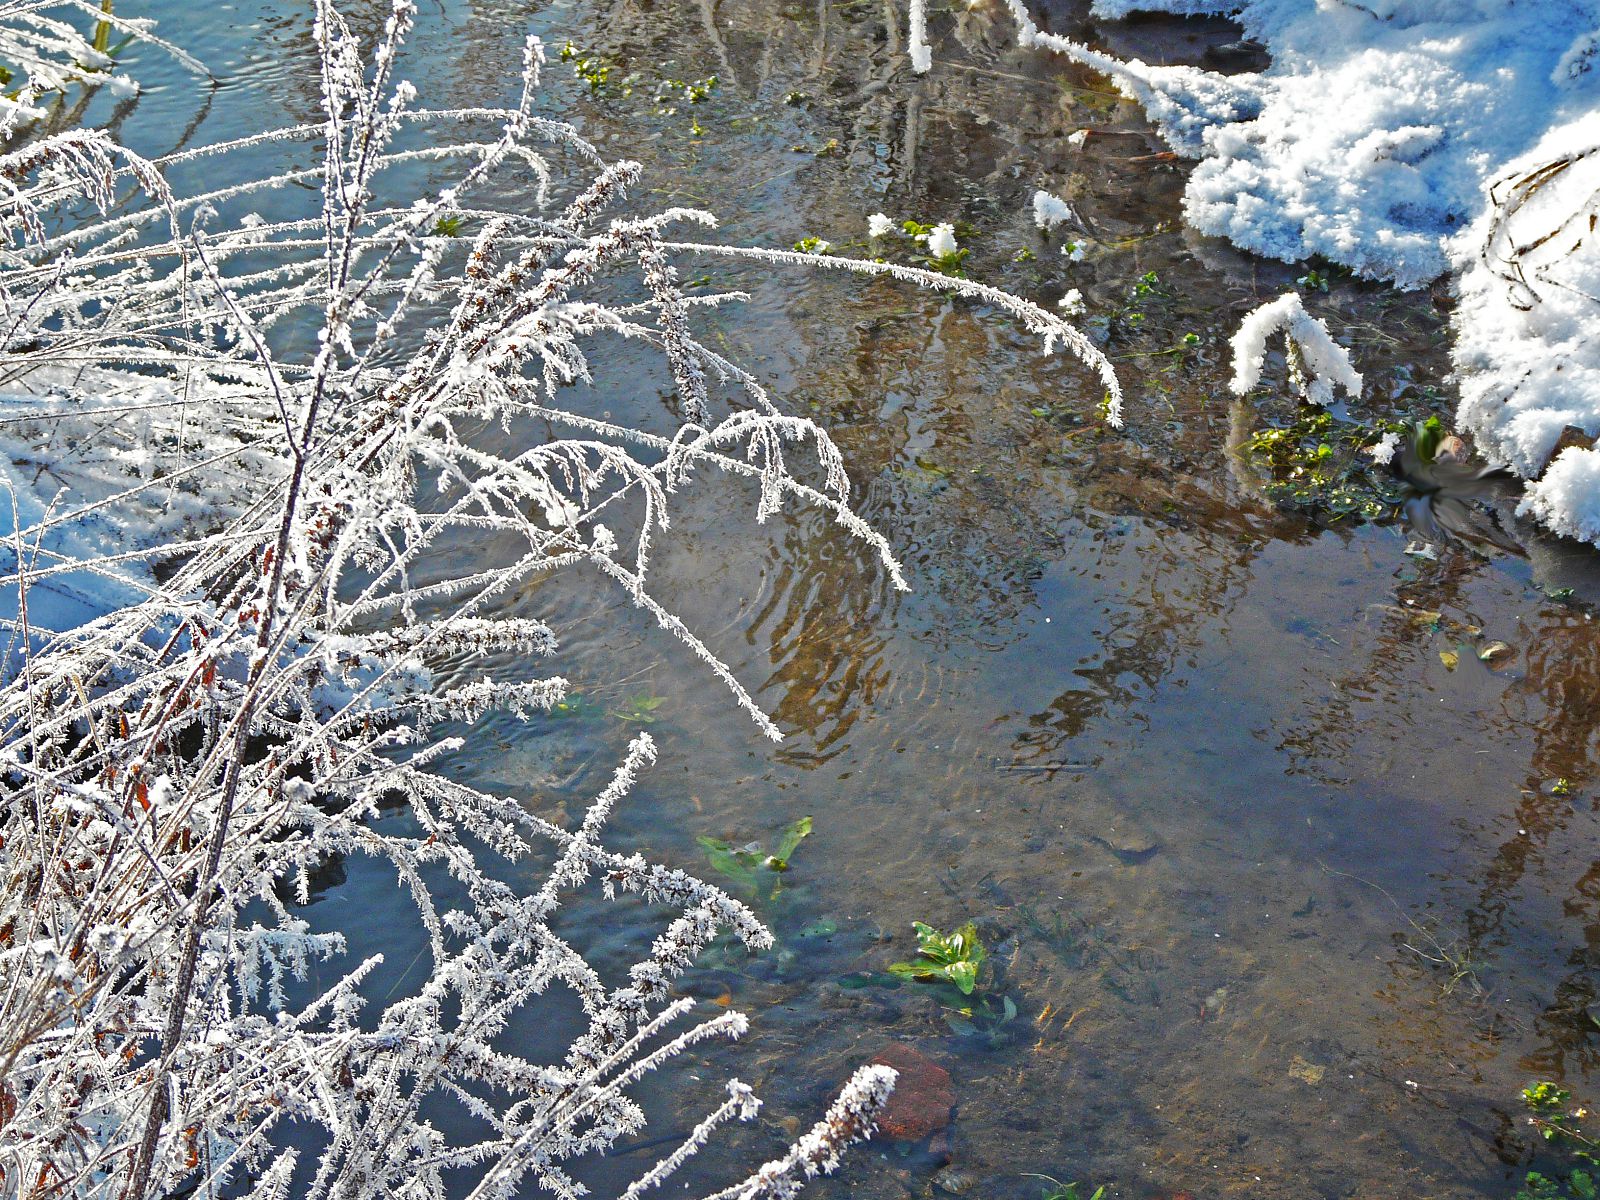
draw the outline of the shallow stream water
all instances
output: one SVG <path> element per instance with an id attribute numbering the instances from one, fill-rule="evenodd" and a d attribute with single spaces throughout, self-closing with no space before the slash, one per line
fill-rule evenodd
<path id="1" fill-rule="evenodd" d="M 1437 562 L 1406 556 L 1402 529 L 1279 511 L 1230 443 L 1295 411 L 1286 395 L 1247 408 L 1229 396 L 1226 339 L 1242 313 L 1291 286 L 1308 268 L 1252 260 L 1182 229 L 1183 170 L 1101 78 L 1017 47 L 991 0 L 934 14 L 935 70 L 912 77 L 895 0 L 569 0 L 544 5 L 425 0 L 410 71 L 425 95 L 463 103 L 505 98 L 527 28 L 613 65 L 599 90 L 552 61 L 544 105 L 648 169 L 645 202 L 712 208 L 727 243 L 787 246 L 810 235 L 863 254 L 867 214 L 960 222 L 969 275 L 1050 303 L 1077 286 L 1129 396 L 1123 431 L 1101 421 L 1096 380 L 995 314 L 885 281 L 694 260 L 682 272 L 751 291 L 750 302 L 709 316 L 710 337 L 844 448 L 858 506 L 904 562 L 914 591 L 897 595 L 867 553 L 820 515 L 752 522 L 753 498 L 711 479 L 682 499 L 675 538 L 658 551 L 657 591 L 733 668 L 784 730 L 782 744 L 765 742 L 710 675 L 617 595 L 558 580 L 507 603 L 554 620 L 564 643 L 559 665 L 587 702 L 577 716 L 528 725 L 489 722 L 452 765 L 464 777 L 523 795 L 542 812 L 577 811 L 641 727 L 659 742 L 660 761 L 619 816 L 612 841 L 701 873 L 710 870 L 698 836 L 767 844 L 803 814 L 815 821 L 775 899 L 761 901 L 781 944 L 762 957 L 712 956 L 686 987 L 752 1014 L 748 1039 L 651 1081 L 652 1135 L 684 1130 L 734 1070 L 768 1101 L 759 1123 L 696 1161 L 697 1186 L 771 1156 L 855 1066 L 898 1039 L 950 1070 L 958 1103 L 947 1146 L 871 1144 L 814 1195 L 1038 1197 L 1042 1175 L 1106 1185 L 1110 1197 L 1508 1197 L 1526 1169 L 1517 1089 L 1547 1077 L 1598 1100 L 1600 639 L 1589 616 L 1591 552 L 1532 537 L 1529 558 L 1446 549 Z M 218 77 L 210 92 L 153 50 L 131 51 L 143 97 L 91 104 L 152 154 L 314 114 L 307 15 L 294 3 L 160 3 L 147 12 Z M 1334 280 L 1307 298 L 1355 353 L 1369 389 L 1355 416 L 1448 412 L 1445 300 Z M 914 920 L 946 929 L 973 920 L 992 956 L 991 1011 L 964 1021 L 926 988 L 885 986 L 883 967 L 912 955 Z M 396 934 L 405 903 L 392 878 L 353 862 L 312 906 L 318 920 L 387 955 L 386 988 L 402 988 L 423 943 Z M 1053 25 L 1131 52 L 1193 60 L 1227 28 L 1093 24 L 1069 4 L 1047 14 Z M 624 345 L 596 390 L 596 407 L 662 422 L 671 381 Z M 1089 225 L 1085 258 L 1071 263 L 1034 229 L 1028 203 L 1036 186 L 1068 196 Z M 625 963 L 648 929 L 594 923 L 594 953 Z M 601 1195 L 651 1161 L 643 1146 L 590 1179 Z M 656 98 L 658 83 L 717 76 L 704 102 Z M 551 1038 L 557 1019 L 518 1035 Z"/>

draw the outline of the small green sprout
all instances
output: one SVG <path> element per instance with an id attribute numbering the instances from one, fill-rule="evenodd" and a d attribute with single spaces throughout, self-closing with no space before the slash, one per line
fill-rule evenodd
<path id="1" fill-rule="evenodd" d="M 1413 449 L 1423 463 L 1432 463 L 1445 436 L 1446 431 L 1438 416 L 1430 416 L 1425 421 L 1416 423 L 1413 427 L 1412 434 Z"/>
<path id="2" fill-rule="evenodd" d="M 598 706 L 584 693 L 574 691 L 567 693 L 566 697 L 552 705 L 550 711 L 553 716 L 567 718 L 587 717 L 598 712 Z"/>
<path id="3" fill-rule="evenodd" d="M 665 104 L 669 99 L 678 96 L 691 105 L 705 102 L 721 86 L 718 76 L 712 75 L 701 79 L 685 80 L 670 78 L 663 79 L 657 86 L 655 92 L 655 99 L 658 105 Z M 665 107 L 662 111 L 669 114 L 675 110 Z"/>
<path id="4" fill-rule="evenodd" d="M 1374 427 L 1362 423 L 1337 421 L 1325 409 L 1308 407 L 1301 410 L 1290 425 L 1257 429 L 1243 444 L 1248 461 L 1261 474 L 1264 495 L 1288 508 L 1317 512 L 1332 520 L 1348 517 L 1376 520 L 1392 512 L 1401 499 L 1393 479 L 1387 470 L 1378 470 L 1366 448 L 1373 442 Z"/>
<path id="5" fill-rule="evenodd" d="M 807 236 L 793 244 L 794 251 L 799 253 L 816 254 L 826 254 L 831 248 L 831 243 L 821 238 L 814 236 Z"/>
<path id="6" fill-rule="evenodd" d="M 454 238 L 460 236 L 464 226 L 464 218 L 459 215 L 448 215 L 439 217 L 436 221 L 432 231 L 433 235 L 437 236 Z"/>
<path id="7" fill-rule="evenodd" d="M 579 56 L 569 43 L 564 47 L 561 57 L 563 61 L 573 61 L 574 74 L 587 84 L 591 93 L 598 93 L 605 89 L 610 82 L 613 65 L 598 57 L 590 56 Z"/>
<path id="8" fill-rule="evenodd" d="M 948 276 L 959 276 L 961 272 L 961 265 L 971 252 L 963 247 L 939 256 L 924 256 L 924 260 L 937 271 Z"/>
<path id="9" fill-rule="evenodd" d="M 1563 1180 L 1535 1171 L 1529 1171 L 1514 1200 L 1600 1200 L 1600 1188 L 1592 1168 L 1600 1164 L 1600 1142 L 1583 1131 L 1578 1123 L 1589 1114 L 1584 1107 L 1571 1107 L 1571 1093 L 1551 1082 L 1539 1081 L 1522 1090 L 1521 1097 L 1529 1113 L 1528 1121 L 1551 1148 L 1567 1151 L 1572 1163 Z"/>
<path id="10" fill-rule="evenodd" d="M 1030 1177 L 1045 1180 L 1049 1186 L 1043 1190 L 1040 1200 L 1084 1200 L 1075 1181 L 1063 1184 L 1051 1176 L 1033 1173 L 1028 1173 Z M 1106 1189 L 1103 1185 L 1094 1191 L 1088 1200 L 1103 1200 Z"/>

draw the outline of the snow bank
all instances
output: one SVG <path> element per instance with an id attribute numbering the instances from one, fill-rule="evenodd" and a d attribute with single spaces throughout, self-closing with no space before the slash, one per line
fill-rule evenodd
<path id="1" fill-rule="evenodd" d="M 1146 111 L 1175 149 L 1199 160 L 1186 189 L 1185 216 L 1194 227 L 1260 254 L 1293 262 L 1318 254 L 1366 276 L 1410 289 L 1452 272 L 1460 283 L 1455 358 L 1463 394 L 1458 424 L 1527 479 L 1538 480 L 1565 429 L 1600 435 L 1600 351 L 1590 330 L 1600 329 L 1600 264 L 1590 227 L 1600 171 L 1600 0 L 1095 0 L 1095 14 L 1113 19 L 1141 9 L 1185 14 L 1232 13 L 1273 55 L 1266 73 L 1225 77 L 1190 68 L 1122 62 L 1074 41 L 1039 32 L 1018 0 L 1009 0 L 1025 43 L 1045 46 L 1105 72 Z M 1600 452 L 1570 441 L 1543 479 L 1530 486 L 1524 509 L 1557 531 L 1600 543 Z"/>
<path id="2" fill-rule="evenodd" d="M 1237 11 L 1248 35 L 1268 44 L 1274 61 L 1265 75 L 1209 76 L 1185 110 L 1194 113 L 1224 85 L 1259 97 L 1259 112 L 1241 121 L 1213 123 L 1199 134 L 1199 157 L 1186 197 L 1187 218 L 1197 227 L 1260 254 L 1292 261 L 1320 254 L 1367 276 L 1414 288 L 1451 269 L 1453 240 L 1484 209 L 1484 188 L 1506 163 L 1596 104 L 1596 78 L 1581 50 L 1600 32 L 1600 5 L 1593 0 L 1543 0 L 1535 5 L 1496 0 L 1249 0 L 1242 6 L 1225 0 L 1097 0 L 1095 12 L 1116 17 L 1138 7 L 1184 13 Z M 1157 68 L 1130 62 L 1127 71 L 1172 84 L 1186 68 Z"/>
<path id="3" fill-rule="evenodd" d="M 1529 486 L 1520 510 L 1566 535 L 1600 545 L 1600 451 L 1567 449 L 1553 462 L 1540 480 Z"/>
<path id="4" fill-rule="evenodd" d="M 1461 388 L 1460 423 L 1474 432 L 1485 454 L 1502 459 L 1531 480 L 1522 508 L 1558 532 L 1600 544 L 1600 452 L 1585 446 L 1600 430 L 1600 266 L 1594 243 L 1595 196 L 1600 195 L 1600 112 L 1592 112 L 1547 134 L 1531 151 L 1501 171 L 1493 186 L 1493 202 L 1458 243 L 1460 274 L 1455 354 Z M 1565 433 L 1568 443 L 1550 463 Z"/>

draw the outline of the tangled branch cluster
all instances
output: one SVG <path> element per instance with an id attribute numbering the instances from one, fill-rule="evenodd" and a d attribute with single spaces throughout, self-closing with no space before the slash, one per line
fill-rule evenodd
<path id="1" fill-rule="evenodd" d="M 565 1197 L 581 1194 L 571 1168 L 644 1124 L 629 1087 L 684 1048 L 746 1028 L 732 1011 L 697 1021 L 672 983 L 721 934 L 761 947 L 771 936 L 745 907 L 700 879 L 605 847 L 603 825 L 655 751 L 641 736 L 574 829 L 534 817 L 524 802 L 449 779 L 439 761 L 462 742 L 439 724 L 471 725 L 493 709 L 533 715 L 561 699 L 566 682 L 525 668 L 556 648 L 546 623 L 506 613 L 511 596 L 556 570 L 594 570 L 696 653 L 765 732 L 778 732 L 734 676 L 649 589 L 650 552 L 682 488 L 713 473 L 757 489 L 761 518 L 794 504 L 819 507 L 876 550 L 892 583 L 905 585 L 885 542 L 850 510 L 842 459 L 822 429 L 779 411 L 754 378 L 693 336 L 694 300 L 679 287 L 670 254 L 711 248 L 666 240 L 669 226 L 711 222 L 691 209 L 635 215 L 625 199 L 641 168 L 607 161 L 570 127 L 534 112 L 542 47 L 527 43 L 519 101 L 509 108 L 423 109 L 397 71 L 414 6 L 397 0 L 375 45 L 363 46 L 329 0 L 317 0 L 321 120 L 147 163 L 90 130 L 37 138 L 0 156 L 0 447 L 13 465 L 0 505 L 5 683 L 0 693 L 0 1175 L 7 1193 L 145 1198 L 192 1190 L 269 1197 L 502 1197 L 531 1184 Z M 429 944 L 430 978 L 415 994 L 380 1004 L 370 995 L 371 958 L 303 1004 L 289 982 L 345 946 L 298 914 L 320 865 L 356 855 L 387 863 L 410 894 Z M 623 983 L 607 983 L 552 923 L 560 906 L 582 888 L 639 895 L 675 914 Z M 650 433 L 575 407 L 613 338 L 646 343 L 665 356 L 684 419 L 673 433 Z M 868 1067 L 796 1147 L 718 1197 L 788 1196 L 869 1130 L 894 1073 Z M 585 1028 L 554 1061 L 509 1051 L 500 1035 L 554 985 L 578 997 Z M 316 164 L 179 196 L 165 182 L 180 167 L 232 163 L 277 143 L 314 150 Z M 669 1177 L 721 1123 L 756 1111 L 747 1087 L 731 1083 L 727 1100 L 627 1192 L 631 1198 Z M 1003 302 L 1043 334 L 1095 356 L 1060 319 L 1008 296 Z M 554 858 L 538 890 L 510 886 L 503 866 L 538 852 Z M 485 1132 L 448 1138 L 428 1114 L 452 1102 Z M 940 276 L 917 280 L 995 302 L 989 290 Z M 374 818 L 399 804 L 412 832 Z M 573 188 L 560 168 L 574 163 L 590 174 Z M 806 472 L 790 469 L 794 447 L 809 447 Z M 99 218 L 63 220 L 87 200 Z M 460 566 L 465 543 L 493 547 Z"/>

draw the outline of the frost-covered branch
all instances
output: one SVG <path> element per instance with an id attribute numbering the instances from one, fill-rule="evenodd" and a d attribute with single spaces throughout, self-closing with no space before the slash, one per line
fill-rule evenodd
<path id="1" fill-rule="evenodd" d="M 823 511 L 874 551 L 890 586 L 906 586 L 888 543 L 852 510 L 842 455 L 822 428 L 784 412 L 752 374 L 699 340 L 673 261 L 684 254 L 725 253 L 773 265 L 882 272 L 1002 310 L 1098 371 L 1117 415 L 1120 393 L 1106 360 L 1060 317 L 995 289 L 922 271 L 677 240 L 709 214 L 636 205 L 637 163 L 608 161 L 573 128 L 534 112 L 543 48 L 528 41 L 517 100 L 502 108 L 425 109 L 401 74 L 414 6 L 396 0 L 372 45 L 319 0 L 315 25 L 321 120 L 145 162 L 92 131 L 49 136 L 0 157 L 0 450 L 12 464 L 0 504 L 0 794 L 0 1179 L 79 1196 L 139 1200 L 189 1190 L 310 1199 L 578 1193 L 571 1169 L 644 1124 L 631 1090 L 643 1075 L 708 1038 L 739 1036 L 745 1018 L 674 999 L 674 982 L 719 935 L 761 948 L 771 937 L 747 908 L 699 878 L 608 846 L 605 826 L 655 755 L 642 736 L 571 827 L 534 817 L 525 796 L 494 795 L 448 776 L 442 761 L 491 712 L 535 719 L 565 695 L 566 680 L 546 669 L 558 631 L 510 604 L 552 573 L 581 571 L 626 597 L 701 660 L 768 734 L 779 733 L 740 681 L 654 589 L 653 555 L 690 487 L 747 488 L 758 520 L 799 506 Z M 430 971 L 412 994 L 378 999 L 369 958 L 317 993 L 304 980 L 347 948 L 301 916 L 319 868 L 348 857 L 381 862 L 410 897 Z M 729 1194 L 788 1196 L 867 1131 L 893 1080 L 868 1069 L 812 1132 Z M 655 939 L 619 981 L 605 978 L 556 924 L 561 912 L 632 895 L 662 909 Z M 587 409 L 620 342 L 652 348 L 684 418 L 617 422 Z M 582 1026 L 566 1047 L 509 1050 L 506 1038 L 561 989 L 576 997 Z M 723 1122 L 752 1115 L 754 1100 L 737 1087 L 635 1190 L 660 1184 Z M 224 181 L 199 194 L 173 194 L 162 170 L 203 161 Z M 228 178 L 228 165 L 280 147 L 292 165 L 275 175 Z M 475 1133 L 447 1137 L 434 1112 L 457 1107 Z M 507 884 L 509 862 L 532 862 L 533 883 Z"/>
<path id="2" fill-rule="evenodd" d="M 1363 379 L 1354 369 L 1347 350 L 1335 342 L 1322 321 L 1306 312 L 1298 293 L 1289 292 L 1249 313 L 1241 322 L 1231 341 L 1234 371 L 1229 388 L 1237 395 L 1246 395 L 1259 381 L 1264 366 L 1267 343 L 1274 334 L 1284 333 L 1292 380 L 1310 402 L 1325 406 L 1333 403 L 1335 387 L 1343 390 L 1351 399 L 1360 396 Z"/>
<path id="3" fill-rule="evenodd" d="M 158 46 L 199 75 L 205 72 L 198 62 L 154 32 L 155 21 L 116 13 L 114 4 L 97 0 L 0 0 L 0 63 L 4 63 L 4 94 L 0 96 L 0 123 L 8 134 L 15 122 L 44 115 L 37 105 L 42 94 L 64 91 L 72 87 L 107 86 L 119 95 L 131 95 L 137 90 L 136 81 L 118 71 L 112 38 L 122 41 L 138 39 Z"/>

